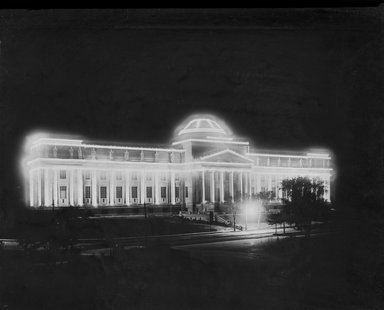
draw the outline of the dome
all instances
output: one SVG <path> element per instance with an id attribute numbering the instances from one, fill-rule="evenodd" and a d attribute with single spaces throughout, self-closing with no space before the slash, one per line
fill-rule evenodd
<path id="1" fill-rule="evenodd" d="M 215 121 L 207 118 L 199 118 L 191 120 L 182 130 L 180 130 L 178 134 L 179 136 L 183 134 L 192 133 L 217 133 L 226 134 L 225 130 Z"/>
<path id="2" fill-rule="evenodd" d="M 223 137 L 229 136 L 231 134 L 229 129 L 224 123 L 213 116 L 204 114 L 205 115 L 194 115 L 186 119 L 175 131 L 174 138 L 197 137 L 195 138 L 202 137 L 206 138 L 206 136 Z"/>

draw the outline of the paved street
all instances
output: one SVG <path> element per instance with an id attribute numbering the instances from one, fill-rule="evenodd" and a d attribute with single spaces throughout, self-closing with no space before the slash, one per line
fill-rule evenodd
<path id="1" fill-rule="evenodd" d="M 278 237 L 270 235 L 265 236 L 263 233 L 263 235 L 249 239 L 243 239 L 227 241 L 221 241 L 210 243 L 196 244 L 177 246 L 174 247 L 174 249 L 190 252 L 192 256 L 201 258 L 208 259 L 212 257 L 219 258 L 228 258 L 232 259 L 232 258 L 244 260 L 253 260 L 256 258 L 261 258 L 263 253 L 259 246 L 268 242 L 275 241 Z M 280 236 L 279 238 L 286 238 Z"/>
<path id="2" fill-rule="evenodd" d="M 243 243 L 245 247 L 250 243 L 258 242 L 259 239 L 267 240 L 273 238 L 274 228 L 267 225 L 259 229 L 254 229 L 246 231 L 239 231 L 233 232 L 232 230 L 228 231 L 214 232 L 192 233 L 186 234 L 166 235 L 148 236 L 121 238 L 115 238 L 112 240 L 104 240 L 92 239 L 84 240 L 79 245 L 82 249 L 83 255 L 94 255 L 103 254 L 108 255 L 112 246 L 128 249 L 135 247 L 144 247 L 159 244 L 163 244 L 177 249 L 196 249 L 200 246 L 203 246 L 207 248 L 213 247 L 213 248 L 217 247 L 219 243 L 227 247 L 236 244 L 242 244 L 240 243 L 248 240 L 248 243 Z M 291 230 L 287 229 L 287 233 Z"/>

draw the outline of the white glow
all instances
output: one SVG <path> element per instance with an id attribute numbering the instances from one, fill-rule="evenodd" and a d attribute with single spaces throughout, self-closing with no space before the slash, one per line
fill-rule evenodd
<path id="1" fill-rule="evenodd" d="M 207 139 L 219 140 L 223 140 L 232 141 L 233 139 L 234 138 L 226 137 L 220 137 L 206 136 Z"/>
<path id="2" fill-rule="evenodd" d="M 53 141 L 44 141 L 38 142 L 32 145 L 31 148 L 34 148 L 43 145 L 72 146 L 88 148 L 110 149 L 131 150 L 140 150 L 155 151 L 174 152 L 181 153 L 186 152 L 182 149 L 168 148 L 162 148 L 140 147 L 134 147 L 118 146 L 110 145 L 88 144 L 84 144 L 80 142 L 74 143 L 69 143 L 64 140 L 60 139 L 49 139 Z M 81 140 L 76 140 L 79 141 L 83 141 Z"/>
<path id="3" fill-rule="evenodd" d="M 287 158 L 299 158 L 306 159 L 313 158 L 326 159 L 330 159 L 330 158 L 329 154 L 317 154 L 307 153 L 307 155 L 294 155 L 278 154 L 260 153 L 247 153 L 247 155 L 254 156 L 266 157 Z"/>
<path id="4" fill-rule="evenodd" d="M 322 171 L 332 171 L 333 169 L 333 168 L 315 167 L 291 167 L 273 166 L 255 166 L 254 169 L 260 169 L 265 170 L 265 169 L 273 171 L 274 169 L 281 170 L 285 170 L 285 169 L 293 171 L 301 171 L 310 170 L 317 171 L 315 170 Z"/>
<path id="5" fill-rule="evenodd" d="M 172 183 L 180 185 L 184 181 L 192 192 L 192 184 L 198 186 L 199 182 L 194 183 L 195 178 L 201 177 L 201 171 L 208 172 L 233 173 L 243 174 L 248 180 L 234 185 L 238 188 L 243 183 L 243 194 L 251 192 L 251 186 L 256 190 L 260 190 L 260 177 L 274 178 L 279 179 L 301 176 L 318 177 L 330 184 L 333 168 L 329 168 L 325 160 L 331 160 L 329 153 L 321 153 L 323 149 L 305 149 L 306 155 L 273 154 L 249 152 L 249 142 L 233 137 L 217 137 L 207 135 L 206 138 L 191 138 L 187 136 L 181 141 L 172 142 L 172 146 L 181 144 L 184 148 L 105 145 L 86 143 L 81 139 L 74 139 L 58 135 L 52 135 L 45 133 L 37 133 L 27 137 L 21 163 L 21 170 L 26 184 L 27 201 L 32 197 L 34 207 L 54 196 L 57 203 L 61 186 L 67 187 L 71 202 L 85 199 L 85 192 L 78 194 L 81 188 L 84 188 L 82 172 L 90 172 L 92 176 L 92 199 L 95 199 L 98 183 L 96 176 L 101 170 L 109 173 L 124 172 L 124 176 L 128 179 L 130 173 L 139 173 L 139 178 L 145 174 L 160 173 L 169 176 L 173 174 L 183 177 Z M 225 124 L 210 118 L 196 117 L 180 130 L 175 130 L 175 139 L 183 129 L 184 133 L 218 131 L 227 135 L 232 131 Z M 261 165 L 255 156 L 277 158 L 321 159 L 325 161 L 311 161 L 322 167 L 289 166 L 289 159 L 287 166 L 275 165 L 265 164 Z M 261 205 L 259 201 L 252 200 L 243 202 L 250 219 L 256 216 L 260 217 Z M 132 156 L 119 155 L 115 157 L 113 150 L 139 150 L 141 154 L 140 158 Z M 131 202 L 129 196 L 129 182 L 124 179 L 121 184 L 126 187 L 127 194 L 123 194 L 128 206 Z M 160 183 L 149 183 L 145 180 L 136 180 L 134 184 L 142 186 L 159 186 Z M 109 187 L 108 192 L 113 192 L 113 187 L 117 184 L 112 178 L 104 181 Z M 224 185 L 223 178 L 224 174 L 220 174 L 220 201 L 224 200 L 222 189 Z M 58 179 L 60 169 L 67 171 L 69 177 L 64 180 Z M 90 159 L 88 154 L 79 154 L 86 149 L 92 149 L 96 156 Z M 57 146 L 59 153 L 52 152 L 52 148 L 37 148 L 44 145 Z M 190 194 L 189 207 L 194 203 L 201 203 L 198 196 L 196 201 L 192 201 L 196 195 Z M 168 152 L 169 156 L 162 158 L 158 157 L 160 152 Z M 197 153 L 193 150 L 195 146 L 194 142 L 205 142 L 198 145 Z M 139 201 L 146 193 L 138 192 Z M 109 155 L 104 151 L 99 153 L 98 149 L 110 150 Z M 151 151 L 143 158 L 144 151 Z M 219 157 L 226 154 L 230 155 L 223 159 Z M 50 193 L 45 193 L 45 188 L 49 189 Z M 100 205 L 98 200 L 93 206 Z M 83 201 L 78 201 L 79 205 L 83 205 Z M 115 198 L 111 198 L 112 206 Z M 158 192 L 159 188 L 153 192 Z"/>
<path id="6" fill-rule="evenodd" d="M 31 148 L 34 148 L 43 144 L 46 145 L 57 145 L 76 146 L 81 145 L 81 144 L 83 140 L 67 139 L 47 138 L 39 138 L 32 143 Z"/>
<path id="7" fill-rule="evenodd" d="M 214 132 L 218 133 L 227 134 L 226 133 L 222 127 L 215 121 L 207 118 L 198 118 L 191 120 L 178 134 L 178 136 L 189 133 L 199 133 Z M 204 122 L 209 124 L 209 127 L 201 127 L 201 122 Z"/>
<path id="8" fill-rule="evenodd" d="M 93 166 L 101 165 L 99 164 L 107 165 L 106 167 L 108 168 L 112 166 L 131 165 L 153 165 L 162 166 L 160 165 L 167 166 L 178 166 L 187 164 L 185 163 L 178 163 L 162 162 L 158 162 L 134 161 L 114 161 L 110 160 L 80 159 L 74 159 L 52 158 L 37 158 L 27 162 L 28 166 L 37 162 L 46 163 L 71 164 L 78 164 L 76 165 L 90 164 Z"/>
<path id="9" fill-rule="evenodd" d="M 304 155 L 295 155 L 277 154 L 259 153 L 248 153 L 246 154 L 252 156 L 269 157 L 273 157 L 290 158 L 301 158 L 305 159 L 308 157 Z"/>
<path id="10" fill-rule="evenodd" d="M 216 153 L 201 157 L 200 159 L 203 160 L 211 158 L 227 153 L 229 153 L 245 160 L 249 162 L 253 163 L 254 161 L 234 151 L 229 149 L 225 149 L 225 150 L 220 151 Z"/>
<path id="11" fill-rule="evenodd" d="M 307 156 L 313 158 L 321 158 L 328 159 L 330 158 L 329 155 L 330 154 L 318 153 L 307 153 Z"/>
<path id="12" fill-rule="evenodd" d="M 215 139 L 217 140 L 205 139 L 196 139 L 190 138 L 192 139 L 187 139 L 180 141 L 173 142 L 172 145 L 176 145 L 185 143 L 186 142 L 205 142 L 210 143 L 214 142 L 218 143 L 229 144 L 248 145 L 249 145 L 249 142 L 233 141 L 226 141 Z"/>
<path id="13" fill-rule="evenodd" d="M 247 216 L 248 220 L 252 219 L 259 214 L 260 211 L 261 213 L 261 205 L 259 201 L 255 200 L 249 200 L 245 202 L 243 206 L 244 206 L 245 211 L 247 214 Z"/>

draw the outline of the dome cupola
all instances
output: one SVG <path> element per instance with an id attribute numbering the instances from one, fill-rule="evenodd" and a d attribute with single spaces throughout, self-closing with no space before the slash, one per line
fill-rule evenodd
<path id="1" fill-rule="evenodd" d="M 215 117 L 211 115 L 203 114 L 205 115 L 194 115 L 188 118 L 184 121 L 176 129 L 174 135 L 174 139 L 177 140 L 189 138 L 207 138 L 207 136 L 216 137 L 226 137 L 231 135 L 229 128 L 221 121 Z"/>

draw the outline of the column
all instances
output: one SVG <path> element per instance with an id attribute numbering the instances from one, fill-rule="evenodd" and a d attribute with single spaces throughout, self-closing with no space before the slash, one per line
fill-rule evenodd
<path id="1" fill-rule="evenodd" d="M 41 168 L 37 169 L 37 183 L 38 181 L 37 187 L 38 191 L 37 195 L 38 201 L 38 206 L 40 207 L 42 204 L 42 186 L 41 173 L 41 169 L 39 169 Z"/>
<path id="2" fill-rule="evenodd" d="M 160 204 L 160 196 L 159 179 L 159 172 L 158 170 L 155 174 L 155 201 L 154 203 L 156 204 Z"/>
<path id="3" fill-rule="evenodd" d="M 202 174 L 202 203 L 205 203 L 206 200 L 205 195 L 205 172 L 203 169 Z"/>
<path id="4" fill-rule="evenodd" d="M 29 198 L 30 206 L 33 207 L 34 205 L 34 192 L 33 175 L 33 171 L 29 171 Z"/>
<path id="5" fill-rule="evenodd" d="M 273 176 L 269 175 L 266 177 L 268 178 L 267 183 L 267 191 L 271 191 L 272 189 L 272 177 Z"/>
<path id="6" fill-rule="evenodd" d="M 97 197 L 97 178 L 96 171 L 94 170 L 90 173 L 92 173 L 92 178 L 91 182 L 92 190 L 92 206 L 96 207 L 98 206 Z"/>
<path id="7" fill-rule="evenodd" d="M 212 170 L 210 173 L 210 198 L 211 202 L 215 202 L 215 190 L 214 177 L 214 173 Z"/>
<path id="8" fill-rule="evenodd" d="M 156 187 L 156 179 L 157 171 L 153 172 L 152 173 L 152 177 L 151 175 L 152 183 L 152 203 L 155 204 L 156 204 L 157 199 L 156 194 L 157 196 Z"/>
<path id="9" fill-rule="evenodd" d="M 243 175 L 241 171 L 239 175 L 240 181 L 240 200 L 244 199 L 243 198 L 243 179 L 242 181 Z"/>
<path id="10" fill-rule="evenodd" d="M 251 178 L 252 180 L 251 174 L 252 176 L 251 172 L 248 172 L 247 175 L 249 180 L 248 183 L 248 192 L 251 198 L 252 194 L 252 189 Z"/>
<path id="11" fill-rule="evenodd" d="M 324 195 L 325 200 L 329 202 L 330 202 L 330 196 L 331 190 L 330 177 L 327 177 L 326 179 L 327 183 L 327 187 L 326 185 L 325 190 L 329 190 L 328 191 L 326 195 Z"/>
<path id="12" fill-rule="evenodd" d="M 54 206 L 58 206 L 58 176 L 57 169 L 54 169 L 53 184 L 53 202 Z"/>
<path id="13" fill-rule="evenodd" d="M 70 206 L 74 206 L 74 170 L 72 169 L 68 172 L 70 172 L 70 176 L 69 193 L 69 202 Z"/>
<path id="14" fill-rule="evenodd" d="M 280 174 L 278 177 L 278 184 L 277 182 L 278 190 L 278 194 L 277 198 L 280 199 L 282 198 L 282 177 Z"/>
<path id="15" fill-rule="evenodd" d="M 260 193 L 261 189 L 261 179 L 260 174 L 257 174 L 256 177 L 256 184 L 255 188 L 256 194 Z"/>
<path id="16" fill-rule="evenodd" d="M 125 203 L 128 207 L 130 204 L 130 175 L 128 169 L 125 173 Z"/>
<path id="17" fill-rule="evenodd" d="M 141 177 L 140 194 L 140 203 L 143 204 L 144 204 L 145 200 L 145 174 L 143 170 L 141 173 Z"/>
<path id="18" fill-rule="evenodd" d="M 244 184 L 245 182 L 244 187 L 244 192 L 246 196 L 248 193 L 248 174 L 246 171 L 244 174 Z"/>
<path id="19" fill-rule="evenodd" d="M 234 202 L 234 179 L 233 175 L 234 173 L 232 170 L 230 173 L 230 189 L 229 187 L 230 191 L 231 201 Z"/>
<path id="20" fill-rule="evenodd" d="M 175 173 L 173 172 L 171 172 L 171 204 L 174 205 L 175 203 Z"/>
<path id="21" fill-rule="evenodd" d="M 48 207 L 51 203 L 50 198 L 50 191 L 51 187 L 49 183 L 49 172 L 47 168 L 45 168 L 44 171 L 44 206 Z"/>
<path id="22" fill-rule="evenodd" d="M 115 171 L 111 171 L 110 174 L 110 183 L 109 198 L 109 202 L 110 206 L 114 206 L 115 204 L 115 180 L 116 176 L 115 175 Z"/>
<path id="23" fill-rule="evenodd" d="M 277 176 L 279 175 L 275 176 L 275 181 L 276 191 L 275 196 L 276 198 L 274 199 L 278 199 L 279 197 L 279 186 L 280 188 L 279 181 L 279 176 Z"/>
<path id="24" fill-rule="evenodd" d="M 181 188 L 180 189 L 181 201 L 183 204 L 183 206 L 186 202 L 186 181 L 185 183 L 186 175 L 184 173 L 180 173 L 180 178 L 181 186 L 180 184 Z"/>
<path id="25" fill-rule="evenodd" d="M 220 173 L 220 202 L 224 202 L 224 173 L 222 170 Z"/>
<path id="26" fill-rule="evenodd" d="M 79 169 L 77 171 L 77 202 L 78 206 L 83 206 L 83 180 L 82 171 L 83 170 Z"/>

